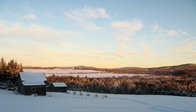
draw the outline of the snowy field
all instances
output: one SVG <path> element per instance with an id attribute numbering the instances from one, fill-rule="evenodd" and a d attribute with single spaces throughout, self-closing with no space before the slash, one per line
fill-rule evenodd
<path id="1" fill-rule="evenodd" d="M 57 76 L 73 76 L 77 77 L 75 76 L 86 77 L 84 76 L 91 77 L 111 77 L 115 76 L 113 77 L 126 76 L 131 76 L 129 77 L 136 76 L 147 76 L 147 74 L 119 74 L 109 73 L 101 71 L 87 70 L 82 70 L 66 69 L 24 69 L 24 72 L 43 72 L 47 75 L 46 76 L 54 75 L 53 74 Z"/>
<path id="2" fill-rule="evenodd" d="M 90 93 L 82 92 L 84 93 L 82 95 L 78 94 L 81 92 L 76 92 L 76 95 L 73 96 L 73 91 L 69 91 L 70 94 L 62 93 L 55 93 L 49 92 L 48 91 L 47 96 L 26 96 L 15 93 L 16 92 L 1 90 L 0 88 L 0 112 L 196 112 L 196 98 L 194 97 L 186 97 L 172 96 L 150 95 L 121 95 L 105 94 Z M 108 98 L 102 97 L 106 95 L 107 97 Z M 91 96 L 87 96 L 88 93 Z"/>

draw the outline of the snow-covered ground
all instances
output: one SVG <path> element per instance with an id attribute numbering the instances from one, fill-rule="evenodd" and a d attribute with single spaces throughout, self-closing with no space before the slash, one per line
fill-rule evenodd
<path id="1" fill-rule="evenodd" d="M 63 93 L 47 92 L 47 96 L 25 96 L 20 94 L 14 93 L 16 92 L 1 90 L 0 88 L 0 112 L 196 112 L 196 98 L 194 97 L 186 97 L 172 96 L 150 95 L 121 95 L 107 94 L 89 93 L 84 92 L 81 96 L 79 91 L 75 93 L 77 94 L 73 96 L 73 91 L 69 91 L 70 94 Z M 88 93 L 90 96 L 87 96 Z M 107 98 L 104 97 L 107 96 Z"/>
<path id="2" fill-rule="evenodd" d="M 119 74 L 109 73 L 101 71 L 87 70 L 82 70 L 66 69 L 24 69 L 24 72 L 43 72 L 47 75 L 46 76 L 54 75 L 53 74 L 57 76 L 73 76 L 77 77 L 75 76 L 86 77 L 84 76 L 91 77 L 111 77 L 116 76 L 114 77 L 125 76 L 147 76 L 147 74 Z"/>

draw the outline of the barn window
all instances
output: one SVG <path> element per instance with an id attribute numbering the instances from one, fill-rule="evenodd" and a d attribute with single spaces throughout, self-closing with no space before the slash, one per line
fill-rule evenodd
<path id="1" fill-rule="evenodd" d="M 32 92 L 35 92 L 36 90 L 36 88 L 31 88 Z"/>

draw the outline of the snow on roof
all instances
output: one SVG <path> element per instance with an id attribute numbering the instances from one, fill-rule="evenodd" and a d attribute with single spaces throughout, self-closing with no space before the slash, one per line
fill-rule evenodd
<path id="1" fill-rule="evenodd" d="M 53 83 L 54 87 L 67 87 L 67 85 L 65 83 L 61 82 L 53 82 L 52 85 Z"/>
<path id="2" fill-rule="evenodd" d="M 47 80 L 44 73 L 34 72 L 20 72 L 20 75 L 23 85 L 29 86 L 32 85 L 45 85 L 44 81 L 48 81 Z"/>

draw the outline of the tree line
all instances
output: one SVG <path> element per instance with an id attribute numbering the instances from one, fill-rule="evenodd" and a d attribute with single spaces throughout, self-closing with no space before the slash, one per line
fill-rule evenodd
<path id="1" fill-rule="evenodd" d="M 46 78 L 49 80 L 47 81 L 52 82 L 64 82 L 68 85 L 68 89 L 73 90 L 81 91 L 96 92 L 103 93 L 124 94 L 155 94 L 168 95 L 189 96 L 196 96 L 196 80 L 194 79 L 185 79 L 181 77 L 165 77 L 161 76 L 155 77 L 141 77 L 137 76 L 133 77 L 126 77 L 128 76 L 118 77 L 98 78 L 78 77 L 80 76 L 75 77 L 71 76 L 57 76 L 53 75 Z"/>
<path id="2" fill-rule="evenodd" d="M 23 71 L 23 68 L 21 63 L 19 64 L 13 59 L 9 60 L 11 61 L 6 62 L 3 57 L 2 57 L 0 61 L 0 82 L 5 82 L 9 81 L 10 82 L 14 82 L 12 83 L 16 82 L 18 73 Z"/>

